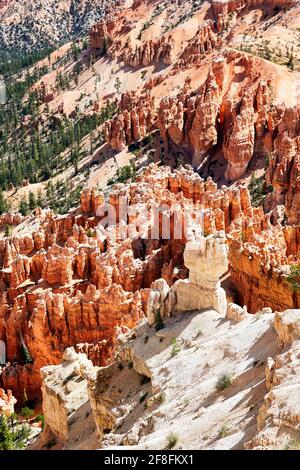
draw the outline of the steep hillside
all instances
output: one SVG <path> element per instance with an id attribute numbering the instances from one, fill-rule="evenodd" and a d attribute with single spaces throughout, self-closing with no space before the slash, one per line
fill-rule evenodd
<path id="1" fill-rule="evenodd" d="M 0 2 L 0 40 L 1 46 L 0 59 L 24 55 L 26 53 L 51 47 L 56 47 L 62 43 L 70 40 L 87 33 L 90 27 L 103 16 L 105 9 L 110 3 L 115 3 L 108 0 L 97 0 L 93 1 L 87 0 L 43 0 L 37 1 L 29 0 L 5 0 Z"/>

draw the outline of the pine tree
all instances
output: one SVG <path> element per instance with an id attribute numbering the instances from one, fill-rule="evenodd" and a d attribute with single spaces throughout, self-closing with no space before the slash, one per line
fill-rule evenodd
<path id="1" fill-rule="evenodd" d="M 0 417 L 0 450 L 14 450 L 15 448 L 14 441 L 14 437 L 13 433 L 9 428 L 7 420 L 5 416 L 1 414 Z"/>
<path id="2" fill-rule="evenodd" d="M 37 206 L 43 208 L 44 206 L 44 201 L 43 194 L 41 189 L 38 190 L 37 202 Z"/>
<path id="3" fill-rule="evenodd" d="M 25 343 L 21 331 L 20 334 L 20 339 L 22 352 L 25 363 L 28 364 L 33 363 L 33 359 L 32 359 L 29 351 Z"/>
<path id="4" fill-rule="evenodd" d="M 3 193 L 0 189 L 0 215 L 7 211 L 7 204 L 4 197 Z"/>
<path id="5" fill-rule="evenodd" d="M 35 209 L 37 206 L 37 202 L 36 197 L 34 193 L 30 191 L 29 196 L 29 208 L 31 211 Z"/>
<path id="6" fill-rule="evenodd" d="M 19 212 L 24 216 L 26 216 L 28 212 L 28 205 L 25 199 L 22 199 L 19 206 Z"/>

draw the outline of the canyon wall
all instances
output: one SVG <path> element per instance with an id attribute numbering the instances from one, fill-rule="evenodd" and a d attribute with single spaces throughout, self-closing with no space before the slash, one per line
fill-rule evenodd
<path id="1" fill-rule="evenodd" d="M 189 168 L 174 171 L 152 164 L 130 185 L 117 184 L 110 193 L 110 204 L 117 209 L 120 221 L 116 226 L 102 227 L 98 210 L 105 199 L 94 190 L 85 190 L 81 196 L 81 208 L 66 216 L 54 216 L 52 212 L 36 210 L 34 230 L 30 229 L 30 217 L 21 223 L 22 232 L 0 240 L 0 248 L 2 261 L 0 283 L 1 289 L 0 338 L 7 346 L 7 365 L 2 369 L 1 380 L 6 388 L 11 388 L 18 398 L 23 395 L 24 388 L 31 397 L 38 393 L 41 382 L 39 371 L 43 365 L 60 362 L 64 349 L 74 345 L 79 352 L 86 352 L 95 365 L 106 365 L 115 355 L 117 328 L 133 328 L 146 314 L 149 290 L 154 281 L 163 278 L 169 287 L 178 281 L 178 286 L 185 284 L 189 268 L 193 280 L 192 267 L 187 259 L 185 268 L 183 255 L 186 242 L 201 230 L 207 239 L 219 231 L 225 232 L 229 249 L 229 268 L 235 295 L 240 304 L 245 304 L 253 314 L 261 307 L 270 306 L 280 310 L 298 305 L 298 296 L 287 282 L 288 265 L 298 263 L 298 237 L 291 232 L 296 229 L 270 224 L 270 215 L 264 214 L 262 208 L 252 208 L 248 189 L 244 186 L 218 189 L 216 184 L 209 178 L 205 181 Z M 120 196 L 127 198 L 130 209 L 124 224 L 119 211 L 123 204 Z M 156 216 L 157 226 L 154 232 L 152 204 L 160 208 Z M 183 222 L 177 227 L 178 209 Z"/>

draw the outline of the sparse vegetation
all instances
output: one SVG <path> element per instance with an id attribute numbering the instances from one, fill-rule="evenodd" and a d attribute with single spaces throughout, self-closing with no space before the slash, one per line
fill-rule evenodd
<path id="1" fill-rule="evenodd" d="M 6 224 L 5 227 L 5 237 L 11 237 L 13 229 L 13 226 L 12 226 L 8 224 Z"/>
<path id="2" fill-rule="evenodd" d="M 172 346 L 171 357 L 174 357 L 178 355 L 181 350 L 180 346 L 177 341 L 176 338 L 173 338 L 172 341 Z"/>
<path id="3" fill-rule="evenodd" d="M 171 432 L 167 437 L 167 448 L 170 449 L 174 448 L 178 442 L 179 440 L 179 435 L 177 433 Z"/>
<path id="4" fill-rule="evenodd" d="M 288 276 L 287 277 L 287 281 L 290 287 L 293 291 L 299 291 L 300 289 L 300 265 L 291 265 L 290 268 L 290 272 Z"/>
<path id="5" fill-rule="evenodd" d="M 10 425 L 8 419 L 4 415 L 0 414 L 0 450 L 12 450 L 23 449 L 25 446 L 27 441 L 30 434 L 30 430 L 29 426 L 22 425 L 24 426 L 18 427 L 15 431 L 14 428 L 15 424 Z"/>
<path id="6" fill-rule="evenodd" d="M 89 227 L 86 231 L 87 236 L 90 238 L 94 238 L 96 234 L 95 230 L 94 230 L 90 228 Z"/>
<path id="7" fill-rule="evenodd" d="M 155 320 L 155 330 L 158 331 L 159 331 L 165 327 L 165 325 L 162 319 L 161 315 L 160 310 L 157 310 Z"/>
<path id="8" fill-rule="evenodd" d="M 34 415 L 34 410 L 28 407 L 29 406 L 24 406 L 21 410 L 19 414 L 27 420 L 31 419 Z"/>
<path id="9" fill-rule="evenodd" d="M 45 419 L 43 414 L 40 414 L 35 417 L 35 422 L 37 423 L 41 422 L 42 424 L 42 429 L 44 429 L 45 423 Z"/>
<path id="10" fill-rule="evenodd" d="M 256 178 L 254 173 L 253 172 L 250 183 L 248 187 L 250 193 L 252 205 L 255 207 L 257 207 L 261 206 L 264 202 L 267 192 L 265 189 L 265 181 L 263 176 Z"/>
<path id="11" fill-rule="evenodd" d="M 29 350 L 26 345 L 21 334 L 21 346 L 23 357 L 23 361 L 24 359 L 25 364 L 29 364 L 33 363 L 33 360 L 30 354 Z"/>
<path id="12" fill-rule="evenodd" d="M 223 373 L 219 378 L 217 382 L 216 387 L 218 391 L 222 391 L 228 388 L 233 384 L 234 380 L 234 376 L 230 373 Z"/>
<path id="13" fill-rule="evenodd" d="M 222 439 L 226 437 L 230 434 L 230 429 L 227 423 L 224 423 L 221 428 L 219 434 L 219 439 Z"/>

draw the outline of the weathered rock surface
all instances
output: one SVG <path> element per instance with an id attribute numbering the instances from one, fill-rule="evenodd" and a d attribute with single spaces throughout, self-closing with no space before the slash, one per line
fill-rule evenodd
<path id="1" fill-rule="evenodd" d="M 297 448 L 298 407 L 298 347 L 297 332 L 288 344 L 288 351 L 281 352 L 281 343 L 285 326 L 281 329 L 280 324 L 292 326 L 298 317 L 298 312 L 293 310 L 282 313 L 279 320 L 275 314 L 276 334 L 273 327 L 274 315 L 270 309 L 265 309 L 256 316 L 250 315 L 236 305 L 230 304 L 227 318 L 210 309 L 199 312 L 172 312 L 171 318 L 165 318 L 164 328 L 157 332 L 147 323 L 141 324 L 134 334 L 123 335 L 118 361 L 105 368 L 81 367 L 81 355 L 76 355 L 73 349 L 69 364 L 64 361 L 64 368 L 71 364 L 79 364 L 75 375 L 82 371 L 87 383 L 86 397 L 89 401 L 99 441 L 92 444 L 99 448 L 164 449 L 170 432 L 178 434 L 181 446 L 185 449 L 241 449 L 245 448 L 270 449 Z M 68 390 L 58 372 L 62 370 L 61 366 L 47 368 L 46 380 L 52 381 L 62 397 L 62 402 L 59 406 L 63 410 L 76 391 L 76 387 Z M 231 384 L 222 390 L 218 384 L 224 375 L 231 377 Z M 78 448 L 78 443 L 73 436 L 67 445 L 62 441 L 63 448 Z M 77 419 L 75 412 L 73 419 L 77 426 L 81 426 L 80 415 Z M 154 284 L 155 291 L 162 288 L 163 283 Z M 257 419 L 257 432 L 253 425 L 253 419 Z M 197 395 L 197 407 L 191 398 Z M 192 379 L 193 387 L 187 386 Z M 226 422 L 226 436 L 223 431 Z M 94 434 L 86 428 L 86 433 Z M 297 331 L 296 323 L 292 330 Z"/>
<path id="2" fill-rule="evenodd" d="M 3 414 L 8 417 L 12 414 L 14 413 L 14 407 L 17 401 L 13 395 L 12 394 L 11 390 L 7 390 L 6 394 L 3 389 L 0 389 L 0 414 Z"/>
<path id="3" fill-rule="evenodd" d="M 88 403 L 87 382 L 85 378 L 85 369 L 91 370 L 93 366 L 87 358 L 85 354 L 76 354 L 74 348 L 69 348 L 64 352 L 61 365 L 55 366 L 45 367 L 41 369 L 42 382 L 43 412 L 47 425 L 46 434 L 52 433 L 65 444 L 69 439 L 73 419 L 78 419 L 79 410 Z"/>

